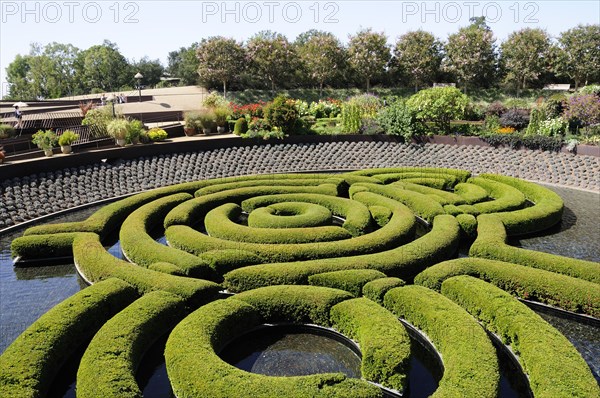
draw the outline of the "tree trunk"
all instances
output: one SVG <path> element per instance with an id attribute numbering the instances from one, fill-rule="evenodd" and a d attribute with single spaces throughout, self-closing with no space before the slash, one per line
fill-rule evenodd
<path id="1" fill-rule="evenodd" d="M 369 93 L 370 87 L 370 80 L 368 77 L 366 80 L 366 92 Z"/>
<path id="2" fill-rule="evenodd" d="M 323 81 L 320 81 L 319 94 L 319 99 L 323 98 L 322 97 L 323 83 Z"/>
<path id="3" fill-rule="evenodd" d="M 227 92 L 226 87 L 226 81 L 223 81 L 223 95 L 225 99 L 226 97 Z"/>
<path id="4" fill-rule="evenodd" d="M 275 92 L 275 85 L 274 80 L 271 80 L 271 89 L 273 95 Z"/>

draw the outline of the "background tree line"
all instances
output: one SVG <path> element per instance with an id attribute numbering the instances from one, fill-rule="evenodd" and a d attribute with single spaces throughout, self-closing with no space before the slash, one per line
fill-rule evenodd
<path id="1" fill-rule="evenodd" d="M 540 87 L 548 83 L 569 82 L 576 87 L 600 81 L 600 25 L 580 25 L 561 33 L 555 40 L 540 28 L 526 28 L 512 33 L 500 46 L 483 17 L 472 18 L 470 24 L 449 35 L 445 42 L 423 30 L 409 32 L 399 37 L 392 48 L 385 34 L 366 29 L 349 36 L 348 45 L 344 45 L 331 33 L 313 29 L 301 34 L 291 43 L 284 35 L 270 31 L 261 31 L 242 43 L 220 36 L 211 37 L 169 53 L 167 66 L 145 57 L 138 61 L 129 61 L 120 53 L 116 44 L 108 41 L 82 51 L 69 44 L 52 43 L 43 47 L 33 44 L 28 55 L 18 55 L 7 68 L 7 80 L 10 85 L 9 98 L 17 99 L 52 98 L 96 92 L 131 90 L 135 84 L 133 77 L 139 70 L 144 76 L 143 84 L 150 86 L 165 85 L 159 78 L 166 74 L 180 79 L 179 85 L 200 85 L 225 91 L 252 88 L 261 89 L 322 88 L 326 86 L 336 88 L 362 87 L 368 89 L 372 86 L 424 88 L 435 82 L 453 82 L 466 91 L 479 88 L 501 87 L 512 90 Z"/>

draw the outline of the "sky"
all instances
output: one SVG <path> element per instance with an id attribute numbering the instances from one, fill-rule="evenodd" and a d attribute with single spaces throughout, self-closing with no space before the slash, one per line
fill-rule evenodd
<path id="1" fill-rule="evenodd" d="M 515 1 L 380 1 L 376 0 L 364 1 L 259 1 L 116 1 L 46 1 L 0 0 L 0 96 L 7 92 L 5 69 L 18 54 L 28 54 L 31 43 L 47 44 L 52 42 L 69 43 L 81 49 L 100 44 L 106 39 L 117 44 L 122 54 L 129 60 L 138 60 L 145 56 L 160 60 L 166 67 L 168 53 L 210 36 L 221 35 L 243 41 L 260 31 L 268 29 L 284 34 L 291 42 L 299 34 L 312 28 L 332 32 L 344 43 L 348 43 L 348 35 L 367 27 L 387 34 L 389 43 L 393 45 L 398 37 L 411 30 L 423 29 L 443 40 L 463 26 L 468 25 L 470 16 L 485 16 L 500 44 L 511 32 L 528 27 L 544 29 L 553 37 L 580 24 L 600 24 L 600 0 L 570 1 Z"/>

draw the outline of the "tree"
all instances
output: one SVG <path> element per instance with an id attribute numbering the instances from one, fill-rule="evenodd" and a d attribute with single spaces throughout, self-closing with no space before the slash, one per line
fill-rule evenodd
<path id="1" fill-rule="evenodd" d="M 81 64 L 83 68 L 82 77 L 85 86 L 92 89 L 95 88 L 104 91 L 115 91 L 122 87 L 132 83 L 134 73 L 126 59 L 119 51 L 115 43 L 105 40 L 102 45 L 95 45 L 86 50 L 81 53 Z"/>
<path id="2" fill-rule="evenodd" d="M 558 55 L 557 74 L 567 76 L 575 82 L 576 89 L 581 85 L 586 85 L 590 82 L 597 82 L 600 78 L 600 25 L 580 25 L 562 33 L 559 38 L 560 50 Z"/>
<path id="3" fill-rule="evenodd" d="M 194 43 L 188 47 L 181 47 L 178 51 L 173 51 L 168 54 L 168 61 L 167 72 L 172 76 L 180 79 L 181 84 L 186 85 L 195 85 L 199 83 L 199 77 L 198 73 L 199 61 L 197 55 L 197 50 L 199 46 L 199 43 Z"/>
<path id="4" fill-rule="evenodd" d="M 306 39 L 299 42 L 298 47 L 298 51 L 300 59 L 312 80 L 318 82 L 319 86 L 319 96 L 321 96 L 323 88 L 325 82 L 335 78 L 343 67 L 345 60 L 344 50 L 338 39 L 332 34 L 328 32 L 310 31 L 306 33 Z"/>
<path id="5" fill-rule="evenodd" d="M 292 76 L 292 72 L 296 66 L 294 64 L 297 59 L 297 55 L 295 49 L 288 41 L 286 37 L 278 33 L 267 31 L 261 31 L 251 38 L 247 45 L 248 56 L 251 61 L 255 73 L 259 76 L 263 76 L 269 83 L 272 91 L 274 92 L 276 86 L 280 84 L 288 78 Z"/>
<path id="6" fill-rule="evenodd" d="M 549 63 L 550 39 L 547 33 L 541 29 L 526 28 L 516 32 L 511 33 L 506 41 L 501 44 L 501 61 L 506 69 L 507 73 L 505 77 L 506 82 L 516 82 L 517 89 L 522 88 L 526 88 L 527 83 L 537 81 L 540 76 L 547 70 Z"/>
<path id="7" fill-rule="evenodd" d="M 390 53 L 390 49 L 387 43 L 387 38 L 384 33 L 379 33 L 373 32 L 370 28 L 359 32 L 354 36 L 350 36 L 350 40 L 348 50 L 348 58 L 351 66 L 359 77 L 365 81 L 367 92 L 370 88 L 370 83 L 372 79 L 379 77 L 385 72 L 391 57 Z"/>
<path id="8" fill-rule="evenodd" d="M 136 73 L 139 72 L 143 75 L 143 79 L 146 85 L 154 86 L 160 82 L 160 79 L 164 72 L 164 68 L 161 63 L 159 59 L 151 60 L 146 56 L 137 61 L 132 63 L 132 68 Z"/>
<path id="9" fill-rule="evenodd" d="M 400 37 L 396 44 L 394 51 L 396 62 L 401 71 L 408 75 L 409 82 L 415 87 L 415 92 L 421 87 L 426 84 L 432 83 L 439 71 L 443 56 L 442 53 L 442 43 L 438 40 L 431 33 L 420 30 L 407 33 Z"/>
<path id="10" fill-rule="evenodd" d="M 197 50 L 197 55 L 199 63 L 198 73 L 202 82 L 207 83 L 214 81 L 219 81 L 223 86 L 223 95 L 226 96 L 227 88 L 227 83 L 236 78 L 244 69 L 246 56 L 245 52 L 241 44 L 237 43 L 234 39 L 217 36 L 203 39 Z"/>
<path id="11" fill-rule="evenodd" d="M 446 57 L 444 61 L 446 70 L 454 75 L 461 86 L 466 90 L 471 87 L 478 86 L 488 87 L 492 85 L 496 76 L 497 67 L 498 61 L 496 52 L 495 39 L 491 30 L 485 23 L 485 17 L 473 17 L 469 26 L 461 28 L 458 32 L 449 36 L 446 46 Z"/>

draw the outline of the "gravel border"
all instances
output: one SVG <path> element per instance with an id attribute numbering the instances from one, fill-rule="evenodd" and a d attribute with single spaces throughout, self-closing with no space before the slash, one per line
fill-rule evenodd
<path id="1" fill-rule="evenodd" d="M 427 144 L 421 145 L 379 141 L 347 142 L 334 142 L 291 144 L 272 144 L 159 155 L 106 163 L 102 162 L 8 179 L 0 183 L 0 232 L 5 229 L 39 217 L 106 199 L 173 184 L 189 181 L 239 175 L 324 170 L 350 170 L 379 167 L 414 166 L 447 167 L 469 170 L 474 174 L 489 172 L 522 178 L 528 180 L 600 192 L 600 158 L 553 152 L 472 146 L 457 146 L 438 144 Z"/>

